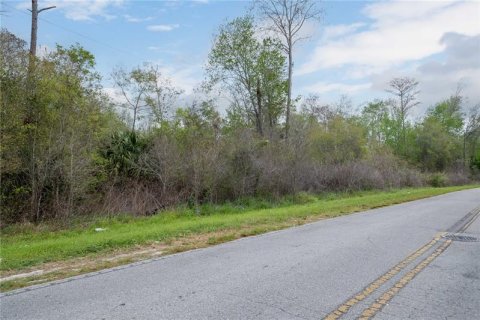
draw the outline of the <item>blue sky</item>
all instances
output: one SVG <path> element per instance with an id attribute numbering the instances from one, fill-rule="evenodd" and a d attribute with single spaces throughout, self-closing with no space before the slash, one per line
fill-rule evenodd
<path id="1" fill-rule="evenodd" d="M 312 37 L 295 49 L 294 94 L 305 96 L 311 93 L 319 94 L 325 102 L 333 102 L 343 94 L 349 95 L 355 108 L 368 100 L 385 97 L 386 82 L 393 77 L 406 75 L 416 77 L 420 82 L 422 106 L 416 111 L 420 115 L 428 106 L 454 92 L 458 83 L 462 84 L 470 105 L 480 102 L 480 15 L 480 1 L 443 1 L 324 1 L 319 3 L 325 13 L 322 24 L 306 24 L 304 32 Z M 88 0 L 82 1 L 67 1 L 39 0 L 40 8 L 56 4 L 57 9 L 42 12 L 39 24 L 39 52 L 48 51 L 58 43 L 66 46 L 78 42 L 97 57 L 97 70 L 104 76 L 104 85 L 108 94 L 115 95 L 108 76 L 114 66 L 132 67 L 147 61 L 159 64 L 164 74 L 170 77 L 175 85 L 183 89 L 187 97 L 203 78 L 203 66 L 211 47 L 214 33 L 223 22 L 246 13 L 250 5 L 248 1 L 215 1 L 211 0 L 183 1 Z M 29 1 L 2 1 L 2 10 L 6 11 L 0 24 L 27 41 L 30 30 Z"/>

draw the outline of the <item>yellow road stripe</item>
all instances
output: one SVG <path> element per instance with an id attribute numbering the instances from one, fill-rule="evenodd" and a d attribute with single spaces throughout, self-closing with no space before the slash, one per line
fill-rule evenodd
<path id="1" fill-rule="evenodd" d="M 382 285 L 385 283 L 411 263 L 413 261 L 424 253 L 434 245 L 441 237 L 441 236 L 446 233 L 442 232 L 437 234 L 434 239 L 417 250 L 408 256 L 403 260 L 393 267 L 387 272 L 375 280 L 369 285 L 364 289 L 356 294 L 351 298 L 345 302 L 335 310 L 329 314 L 323 319 L 327 320 L 334 320 L 338 319 L 344 315 L 352 307 L 365 299 L 378 289 Z"/>
<path id="2" fill-rule="evenodd" d="M 430 255 L 421 262 L 413 269 L 409 272 L 396 283 L 378 299 L 363 311 L 359 319 L 363 320 L 367 320 L 372 318 L 377 313 L 406 285 L 419 273 L 433 261 L 437 257 L 444 251 L 448 248 L 452 241 L 453 240 L 448 240 L 438 248 Z"/>

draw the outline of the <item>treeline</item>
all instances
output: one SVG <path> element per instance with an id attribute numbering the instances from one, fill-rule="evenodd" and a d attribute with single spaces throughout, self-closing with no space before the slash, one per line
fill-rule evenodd
<path id="1" fill-rule="evenodd" d="M 215 40 L 206 69 L 207 79 L 196 99 L 187 106 L 178 106 L 180 91 L 163 76 L 158 67 L 146 64 L 131 70 L 117 69 L 112 72 L 113 82 L 123 97 L 122 103 L 115 103 L 103 93 L 93 55 L 78 45 L 67 48 L 60 46 L 44 57 L 29 57 L 27 43 L 4 29 L 1 33 L 1 221 L 2 225 L 27 221 L 38 222 L 48 219 L 70 219 L 78 215 L 130 213 L 140 215 L 153 214 L 173 205 L 186 204 L 195 209 L 200 203 L 230 201 L 245 197 L 275 197 L 302 192 L 314 192 L 377 189 L 409 186 L 463 184 L 478 176 L 480 168 L 480 111 L 478 105 L 469 109 L 460 91 L 432 106 L 422 120 L 411 122 L 411 113 L 417 106 L 417 82 L 410 78 L 393 79 L 385 88 L 393 94 L 389 101 L 372 101 L 355 114 L 348 99 L 342 98 L 337 104 L 325 104 L 315 95 L 289 101 L 289 63 L 282 42 L 274 38 L 258 37 L 253 17 L 241 17 L 221 26 Z M 232 101 L 225 115 L 219 114 L 214 92 L 219 90 Z"/>

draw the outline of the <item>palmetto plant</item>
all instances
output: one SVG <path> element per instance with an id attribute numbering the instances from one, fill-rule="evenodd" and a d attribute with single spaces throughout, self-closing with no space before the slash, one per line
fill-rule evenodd
<path id="1" fill-rule="evenodd" d="M 131 176 L 136 176 L 140 175 L 141 171 L 137 164 L 137 162 L 140 156 L 146 149 L 148 145 L 146 139 L 137 133 L 130 131 L 123 131 L 112 134 L 111 140 L 105 148 L 101 149 L 101 155 L 106 161 L 108 170 L 116 175 Z"/>

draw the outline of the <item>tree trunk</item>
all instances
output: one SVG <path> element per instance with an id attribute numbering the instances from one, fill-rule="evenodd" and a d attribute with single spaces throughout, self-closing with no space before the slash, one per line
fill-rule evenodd
<path id="1" fill-rule="evenodd" d="M 286 118 L 285 131 L 285 139 L 288 139 L 289 134 L 290 120 L 291 99 L 292 87 L 292 79 L 293 67 L 292 54 L 292 50 L 291 46 L 289 46 L 288 57 L 288 79 L 287 84 L 288 88 L 287 95 Z"/>
<path id="2" fill-rule="evenodd" d="M 133 117 L 132 132 L 135 133 L 135 129 L 137 114 L 137 107 L 135 107 L 133 111 L 134 111 Z"/>
<path id="3" fill-rule="evenodd" d="M 257 129 L 259 134 L 263 137 L 264 133 L 263 132 L 263 121 L 262 98 L 262 93 L 260 87 L 260 82 L 261 81 L 257 80 L 257 88 L 256 93 L 258 112 L 256 113 L 257 121 Z"/>

